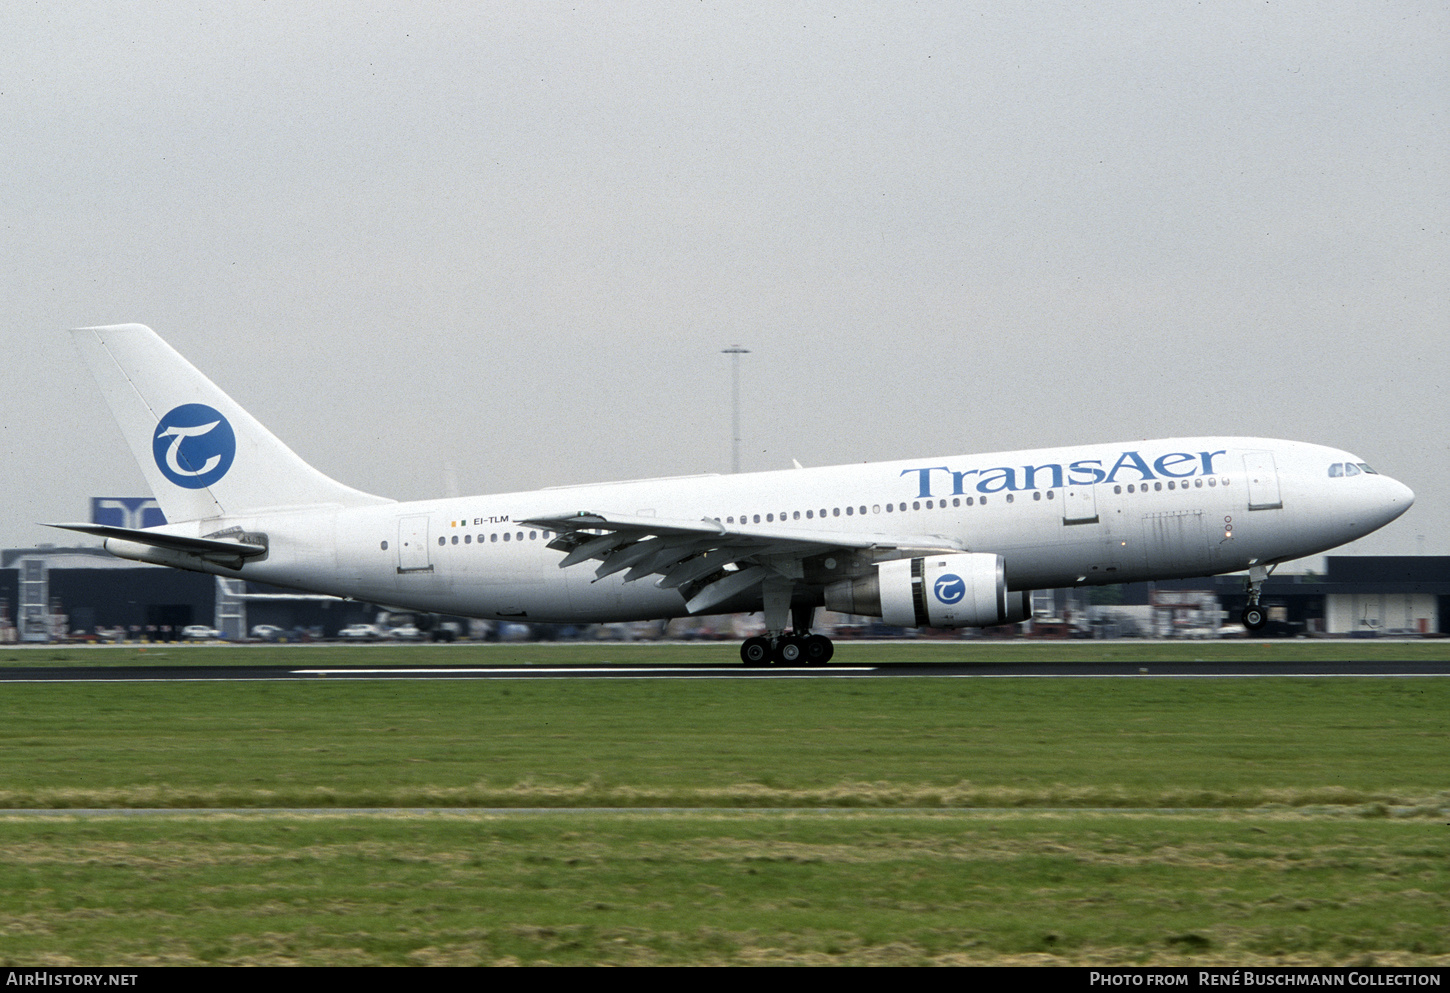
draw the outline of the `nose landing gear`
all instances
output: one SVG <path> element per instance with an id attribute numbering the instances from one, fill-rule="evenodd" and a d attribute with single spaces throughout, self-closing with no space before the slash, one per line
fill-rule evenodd
<path id="1" fill-rule="evenodd" d="M 1267 612 L 1260 604 L 1262 586 L 1274 568 L 1261 565 L 1251 565 L 1246 583 L 1248 598 L 1247 603 L 1241 615 L 1241 622 L 1248 631 L 1255 632 L 1260 630 L 1267 624 Z"/>

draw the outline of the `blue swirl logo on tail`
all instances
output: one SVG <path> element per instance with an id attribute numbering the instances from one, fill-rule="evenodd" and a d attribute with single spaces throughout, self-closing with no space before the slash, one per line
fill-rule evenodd
<path id="1" fill-rule="evenodd" d="M 951 605 L 956 603 L 964 597 L 966 590 L 965 582 L 962 578 L 954 574 L 944 574 L 938 577 L 934 585 L 934 593 L 938 600 L 944 604 Z"/>
<path id="2" fill-rule="evenodd" d="M 161 419 L 153 439 L 153 455 L 158 468 L 169 481 L 183 488 L 197 489 L 209 486 L 220 480 L 231 467 L 236 451 L 236 439 L 233 429 L 225 417 L 212 407 L 202 404 L 186 404 L 174 408 Z"/>

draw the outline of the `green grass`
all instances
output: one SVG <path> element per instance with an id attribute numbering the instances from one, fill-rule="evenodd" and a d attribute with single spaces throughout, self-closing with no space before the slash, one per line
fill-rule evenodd
<path id="1" fill-rule="evenodd" d="M 1213 964 L 1450 964 L 1449 681 L 1440 679 L 608 680 L 9 684 L 0 695 L 0 807 L 253 808 L 250 814 L 0 815 L 0 963 L 25 964 L 934 963 Z M 455 813 L 307 814 L 298 808 L 457 808 Z M 663 662 L 672 650 L 639 646 Z"/>
<path id="2" fill-rule="evenodd" d="M 572 642 L 568 643 L 307 645 L 252 645 L 248 646 L 161 644 L 141 646 L 8 646 L 0 651 L 0 666 L 142 665 L 290 665 L 312 667 L 342 665 L 449 665 L 666 664 L 739 665 L 738 643 L 652 643 Z M 911 642 L 838 641 L 835 664 L 1003 662 L 1300 661 L 1413 661 L 1450 659 L 1450 639 L 1397 641 L 1297 639 L 1172 642 L 924 639 Z"/>
<path id="3" fill-rule="evenodd" d="M 12 684 L 0 700 L 0 807 L 159 806 L 918 806 L 1251 807 L 1266 804 L 1381 804 L 1433 808 L 1447 801 L 1450 681 L 1436 679 L 1092 680 L 784 680 L 674 681 L 640 680 L 337 681 L 208 683 Z"/>
<path id="4" fill-rule="evenodd" d="M 1301 815 L 1057 815 L 816 812 L 788 814 L 741 813 L 311 816 L 277 815 L 0 821 L 0 892 L 5 893 L 0 959 L 5 964 L 714 964 L 1444 964 L 1450 957 L 1445 921 L 1450 910 L 1450 840 L 1439 823 Z"/>

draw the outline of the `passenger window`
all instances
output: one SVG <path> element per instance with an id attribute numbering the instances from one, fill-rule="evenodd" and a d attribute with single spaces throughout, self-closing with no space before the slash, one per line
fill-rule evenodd
<path id="1" fill-rule="evenodd" d="M 506 542 L 510 541 L 511 537 L 510 533 L 503 533 L 503 540 Z"/>
<path id="2" fill-rule="evenodd" d="M 840 517 L 840 508 L 832 508 L 832 516 L 836 517 Z"/>
<path id="3" fill-rule="evenodd" d="M 881 513 L 881 509 L 880 505 L 873 505 L 872 509 L 872 513 L 877 514 Z"/>
<path id="4" fill-rule="evenodd" d="M 849 506 L 846 509 L 846 514 L 849 516 L 853 515 L 853 508 Z"/>
<path id="5" fill-rule="evenodd" d="M 1049 490 L 1047 493 L 1047 500 L 1053 500 L 1055 496 L 1055 491 Z"/>
<path id="6" fill-rule="evenodd" d="M 1114 494 L 1122 494 L 1122 487 L 1119 485 L 1114 485 Z"/>
<path id="7" fill-rule="evenodd" d="M 471 544 L 472 540 L 471 534 L 466 534 L 463 539 L 465 544 Z"/>
<path id="8" fill-rule="evenodd" d="M 490 536 L 490 542 L 498 542 L 498 534 L 493 532 Z"/>
<path id="9" fill-rule="evenodd" d="M 760 514 L 755 514 L 753 517 L 753 522 L 757 524 L 761 522 Z"/>
<path id="10" fill-rule="evenodd" d="M 799 520 L 801 515 L 799 511 L 793 511 L 792 514 L 792 520 Z"/>
<path id="11" fill-rule="evenodd" d="M 1154 491 L 1162 491 L 1162 482 L 1154 482 Z"/>
<path id="12" fill-rule="evenodd" d="M 1010 503 L 1014 502 L 1014 496 L 1011 492 L 1006 495 L 1006 502 Z"/>
<path id="13" fill-rule="evenodd" d="M 921 509 L 920 501 L 913 501 L 912 508 L 913 510 L 917 510 Z"/>
<path id="14" fill-rule="evenodd" d="M 970 497 L 966 497 L 966 505 L 970 507 L 974 505 L 974 498 Z"/>
<path id="15" fill-rule="evenodd" d="M 813 510 L 807 510 L 806 515 L 807 519 L 813 519 L 814 514 Z"/>
<path id="16" fill-rule="evenodd" d="M 1033 497 L 1034 501 L 1039 501 L 1043 498 L 1040 491 L 1033 491 Z"/>
<path id="17" fill-rule="evenodd" d="M 769 512 L 766 516 L 767 522 L 774 523 L 774 514 Z"/>
<path id="18" fill-rule="evenodd" d="M 440 536 L 437 543 L 441 546 L 445 545 L 446 541 L 446 537 Z"/>

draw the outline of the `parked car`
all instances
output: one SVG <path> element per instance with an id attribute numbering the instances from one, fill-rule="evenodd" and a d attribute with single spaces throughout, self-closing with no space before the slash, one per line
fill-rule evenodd
<path id="1" fill-rule="evenodd" d="M 463 632 L 462 626 L 455 622 L 443 622 L 436 625 L 431 632 L 432 641 L 450 643 L 462 636 Z"/>
<path id="2" fill-rule="evenodd" d="M 209 626 L 196 624 L 183 627 L 181 637 L 186 640 L 212 640 L 221 638 L 222 634 L 220 630 Z"/>
<path id="3" fill-rule="evenodd" d="M 416 625 L 410 624 L 389 629 L 386 633 L 387 638 L 399 640 L 418 640 L 423 637 L 423 633 Z"/>
<path id="4" fill-rule="evenodd" d="M 383 632 L 375 625 L 363 623 L 354 623 L 343 628 L 337 633 L 340 638 L 348 640 L 376 640 L 383 638 Z"/>
<path id="5" fill-rule="evenodd" d="M 250 632 L 252 639 L 270 642 L 275 642 L 281 639 L 285 635 L 285 631 L 278 626 L 265 624 L 260 624 L 252 627 Z"/>

